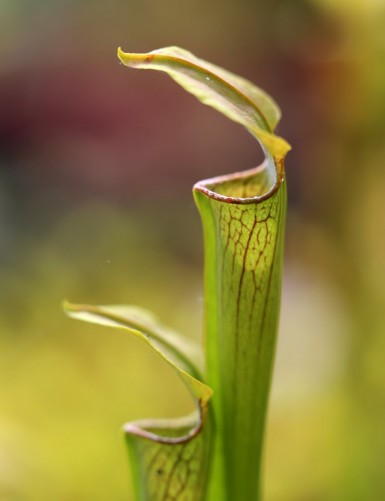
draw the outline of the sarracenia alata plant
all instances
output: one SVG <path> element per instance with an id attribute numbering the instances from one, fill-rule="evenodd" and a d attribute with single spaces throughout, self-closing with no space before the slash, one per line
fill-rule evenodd
<path id="1" fill-rule="evenodd" d="M 133 470 L 137 499 L 144 501 L 176 500 L 207 501 L 251 501 L 260 499 L 260 475 L 264 428 L 275 346 L 279 311 L 286 202 L 284 158 L 290 147 L 286 141 L 273 133 L 280 118 L 280 110 L 271 97 L 248 81 L 216 66 L 199 59 L 190 53 L 177 47 L 169 47 L 145 54 L 117 53 L 121 63 L 130 67 L 164 71 L 202 102 L 213 107 L 231 119 L 243 125 L 259 142 L 265 153 L 265 160 L 262 165 L 247 171 L 198 182 L 192 190 L 203 222 L 205 255 L 204 302 L 204 348 L 193 345 L 164 327 L 148 312 L 132 306 L 94 306 L 66 304 L 66 311 L 72 317 L 127 330 L 147 343 L 172 367 L 185 384 L 196 404 L 195 414 L 182 419 L 136 421 L 123 426 Z"/>

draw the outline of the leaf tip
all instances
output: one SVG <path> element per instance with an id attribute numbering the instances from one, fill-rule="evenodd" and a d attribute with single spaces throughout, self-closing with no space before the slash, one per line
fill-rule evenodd
<path id="1" fill-rule="evenodd" d="M 135 67 L 147 64 L 152 62 L 154 55 L 150 53 L 145 54 L 135 53 L 127 53 L 122 50 L 119 46 L 117 50 L 117 55 L 121 63 L 129 67 Z"/>
<path id="2" fill-rule="evenodd" d="M 123 65 L 128 66 L 133 66 L 134 61 L 138 59 L 136 54 L 128 53 L 123 51 L 121 47 L 118 47 L 117 51 L 117 55 L 119 60 Z"/>
<path id="3" fill-rule="evenodd" d="M 74 306 L 66 299 L 62 301 L 62 307 L 65 313 L 67 314 L 71 311 L 71 307 Z"/>
<path id="4" fill-rule="evenodd" d="M 70 317 L 74 317 L 76 314 L 80 312 L 82 308 L 81 305 L 76 304 L 71 302 L 66 299 L 62 301 L 62 307 L 65 314 Z"/>

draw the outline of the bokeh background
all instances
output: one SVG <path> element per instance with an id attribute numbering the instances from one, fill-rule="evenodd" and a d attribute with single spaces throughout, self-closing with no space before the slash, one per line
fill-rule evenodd
<path id="1" fill-rule="evenodd" d="M 252 167 L 262 158 L 258 146 L 242 128 L 200 104 L 162 74 L 128 70 L 118 63 L 115 48 L 140 52 L 175 44 L 249 78 L 270 92 L 284 109 L 279 131 L 294 147 L 287 159 L 289 202 L 282 317 L 267 436 L 265 467 L 265 497 L 266 501 L 385 500 L 385 364 L 385 4 L 382 0 L 155 1 L 115 0 L 0 0 L 0 500 L 130 500 L 134 498 L 121 431 L 123 422 L 142 417 L 171 417 L 190 412 L 192 404 L 174 375 L 143 344 L 119 332 L 68 320 L 61 311 L 61 301 L 136 304 L 153 310 L 163 322 L 197 340 L 201 335 L 202 297 L 202 242 L 199 218 L 191 196 L 191 186 L 199 179 Z"/>

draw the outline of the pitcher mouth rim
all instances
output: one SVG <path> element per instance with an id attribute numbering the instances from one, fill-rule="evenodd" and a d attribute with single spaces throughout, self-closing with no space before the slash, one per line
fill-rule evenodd
<path id="1" fill-rule="evenodd" d="M 266 158 L 261 164 L 248 170 L 222 175 L 199 181 L 193 185 L 193 192 L 200 192 L 212 199 L 226 203 L 241 204 L 247 204 L 258 203 L 269 198 L 275 193 L 276 193 L 284 181 L 284 177 L 283 160 L 278 160 L 274 159 L 271 163 Z M 276 180 L 272 185 L 265 193 L 251 197 L 233 197 L 221 194 L 216 191 L 215 187 L 227 182 L 244 178 L 251 177 L 263 171 L 273 167 L 276 174 Z"/>

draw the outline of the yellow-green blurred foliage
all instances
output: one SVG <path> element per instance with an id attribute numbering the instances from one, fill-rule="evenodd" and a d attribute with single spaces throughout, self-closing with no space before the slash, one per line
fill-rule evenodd
<path id="1" fill-rule="evenodd" d="M 385 210 L 385 4 L 379 0 L 188 1 L 1 0 L 0 11 L 0 500 L 132 500 L 129 470 L 120 429 L 125 421 L 142 417 L 176 416 L 190 411 L 191 403 L 176 378 L 146 347 L 122 333 L 71 321 L 61 312 L 61 299 L 99 304 L 128 303 L 150 308 L 167 324 L 198 340 L 201 336 L 201 237 L 198 217 L 189 189 L 198 179 L 254 166 L 262 156 L 251 138 L 236 125 L 196 102 L 162 75 L 132 72 L 117 64 L 116 47 L 139 52 L 176 44 L 247 77 L 269 91 L 284 108 L 279 133 L 294 145 L 287 161 L 289 193 L 288 230 L 281 329 L 266 443 L 265 492 L 266 501 L 380 500 L 385 498 L 384 454 L 385 390 Z"/>

